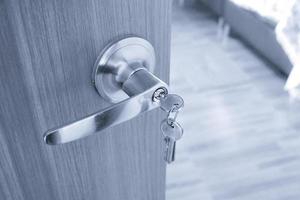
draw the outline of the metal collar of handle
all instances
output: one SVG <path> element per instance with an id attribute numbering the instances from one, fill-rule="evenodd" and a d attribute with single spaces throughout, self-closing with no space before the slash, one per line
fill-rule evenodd
<path id="1" fill-rule="evenodd" d="M 96 62 L 93 74 L 93 81 L 98 92 L 104 99 L 115 104 L 105 109 L 99 111 L 93 114 L 58 128 L 47 131 L 44 135 L 44 141 L 48 144 L 54 145 L 66 143 L 92 135 L 96 134 L 105 129 L 114 126 L 138 116 L 143 113 L 159 107 L 159 102 L 156 101 L 154 95 L 159 91 L 168 92 L 168 85 L 152 74 L 155 63 L 155 56 L 153 47 L 149 42 L 141 38 L 131 37 L 119 41 L 108 46 L 100 55 Z"/>

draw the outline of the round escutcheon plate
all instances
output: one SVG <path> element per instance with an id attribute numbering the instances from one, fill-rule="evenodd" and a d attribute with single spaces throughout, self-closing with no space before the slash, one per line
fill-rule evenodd
<path id="1" fill-rule="evenodd" d="M 93 74 L 93 82 L 99 94 L 106 100 L 113 103 L 116 103 L 128 98 L 128 96 L 122 89 L 122 84 L 132 73 L 141 68 L 145 68 L 153 74 L 155 63 L 155 54 L 153 46 L 146 40 L 142 38 L 136 37 L 129 37 L 108 45 L 102 52 L 98 58 L 95 64 Z"/>

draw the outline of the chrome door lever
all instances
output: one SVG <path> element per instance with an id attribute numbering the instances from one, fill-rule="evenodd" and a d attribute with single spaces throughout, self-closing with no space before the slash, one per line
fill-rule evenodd
<path id="1" fill-rule="evenodd" d="M 119 41 L 107 47 L 98 59 L 95 65 L 93 76 L 93 81 L 97 90 L 102 97 L 108 101 L 117 103 L 103 110 L 101 110 L 91 115 L 63 126 L 59 128 L 47 131 L 44 135 L 44 141 L 48 144 L 55 145 L 69 142 L 91 135 L 108 128 L 129 120 L 144 112 L 149 111 L 159 106 L 159 102 L 154 99 L 158 92 L 168 94 L 168 85 L 152 74 L 155 63 L 155 56 L 153 47 L 149 42 L 141 38 L 131 37 Z"/>

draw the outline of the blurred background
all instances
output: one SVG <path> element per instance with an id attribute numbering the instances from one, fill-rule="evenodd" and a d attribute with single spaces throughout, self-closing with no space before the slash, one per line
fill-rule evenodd
<path id="1" fill-rule="evenodd" d="M 297 18 L 299 7 L 295 1 L 277 0 L 254 0 L 250 1 L 242 0 L 174 0 L 173 10 L 171 56 L 171 76 L 170 85 L 174 93 L 182 95 L 185 100 L 185 107 L 179 115 L 179 120 L 185 130 L 183 138 L 177 142 L 176 160 L 174 165 L 168 165 L 167 176 L 167 200 L 223 200 L 232 199 L 251 200 L 255 199 L 264 200 L 300 200 L 300 102 L 298 92 L 298 87 L 300 75 L 298 68 L 300 18 Z"/>

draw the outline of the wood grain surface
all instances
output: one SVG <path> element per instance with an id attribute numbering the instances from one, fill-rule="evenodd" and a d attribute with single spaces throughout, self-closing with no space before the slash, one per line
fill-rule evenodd
<path id="1" fill-rule="evenodd" d="M 145 114 L 135 119 L 91 137 L 71 143 L 57 146 L 48 146 L 43 143 L 42 136 L 46 130 L 65 124 L 95 112 L 109 105 L 97 93 L 91 83 L 91 77 L 93 65 L 98 55 L 107 43 L 127 35 L 135 35 L 148 39 L 154 46 L 157 58 L 156 75 L 167 82 L 169 76 L 170 20 L 171 2 L 156 0 L 93 0 L 89 1 L 71 0 L 66 1 L 60 0 L 49 1 L 27 0 L 22 1 L 9 0 L 0 2 L 0 150 L 0 199 L 49 200 L 85 199 L 124 200 L 140 199 L 159 200 L 165 198 L 165 164 L 162 157 L 163 148 L 159 125 L 164 113 L 158 110 Z"/>

